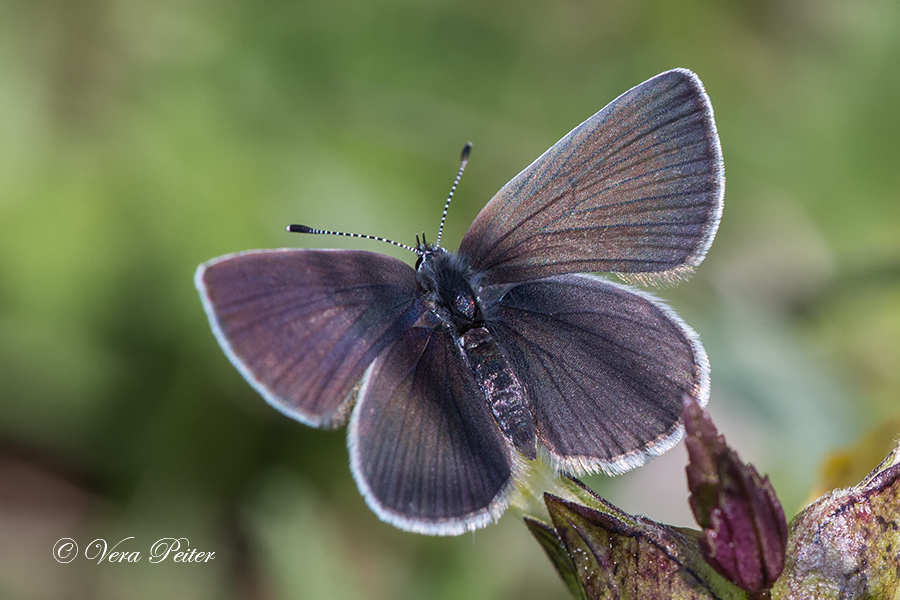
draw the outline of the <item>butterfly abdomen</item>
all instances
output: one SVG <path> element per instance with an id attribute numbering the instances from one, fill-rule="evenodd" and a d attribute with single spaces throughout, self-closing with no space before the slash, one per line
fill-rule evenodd
<path id="1" fill-rule="evenodd" d="M 468 330 L 462 337 L 461 341 L 467 364 L 472 372 L 502 432 L 524 456 L 532 459 L 536 458 L 536 447 L 534 423 L 525 397 L 524 388 L 490 332 L 484 326 Z"/>

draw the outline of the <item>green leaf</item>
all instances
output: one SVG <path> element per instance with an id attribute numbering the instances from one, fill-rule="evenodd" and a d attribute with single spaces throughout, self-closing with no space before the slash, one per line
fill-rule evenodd
<path id="1" fill-rule="evenodd" d="M 592 599 L 610 598 L 643 600 L 722 599 L 746 599 L 746 594 L 725 580 L 704 561 L 699 548 L 699 532 L 662 525 L 644 518 L 628 515 L 597 496 L 591 495 L 590 506 L 546 494 L 545 501 L 552 519 L 557 543 L 547 539 L 550 529 L 545 525 L 538 539 L 575 595 Z M 579 583 L 577 588 L 570 582 L 573 569 Z M 569 559 L 560 557 L 560 547 Z"/>
<path id="2" fill-rule="evenodd" d="M 581 600 L 588 600 L 587 593 L 581 583 L 574 563 L 553 528 L 542 522 L 526 516 L 524 521 L 529 530 L 542 547 L 573 596 Z"/>
<path id="3" fill-rule="evenodd" d="M 772 590 L 773 597 L 781 600 L 815 598 L 819 600 L 838 599 L 900 599 L 900 446 L 858 486 L 831 492 L 810 505 L 792 520 L 790 527 L 787 560 L 784 571 Z"/>

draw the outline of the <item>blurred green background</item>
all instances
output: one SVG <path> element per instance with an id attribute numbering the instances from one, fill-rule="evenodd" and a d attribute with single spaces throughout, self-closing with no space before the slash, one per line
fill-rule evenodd
<path id="1" fill-rule="evenodd" d="M 615 1 L 444 2 L 125 0 L 4 0 L 0 2 L 0 598 L 565 598 L 564 587 L 519 520 L 509 514 L 498 524 L 459 538 L 430 538 L 397 531 L 369 513 L 349 473 L 344 431 L 320 433 L 269 409 L 229 364 L 210 332 L 191 278 L 198 263 L 228 252 L 286 246 L 357 247 L 414 259 L 384 245 L 288 235 L 288 222 L 381 235 L 409 243 L 423 230 L 433 238 L 463 143 L 473 141 L 474 149 L 444 236 L 452 249 L 490 195 L 555 141 L 626 89 L 670 67 L 689 67 L 701 76 L 714 105 L 727 168 L 726 208 L 718 238 L 693 280 L 659 291 L 702 336 L 712 363 L 711 414 L 742 456 L 770 474 L 790 516 L 809 498 L 825 456 L 885 426 L 888 439 L 900 432 L 900 295 L 900 4 L 896 0 L 751 2 L 706 0 L 678 3 Z M 590 478 L 592 486 L 625 509 L 689 526 L 681 446 L 647 467 L 617 479 Z M 97 537 L 144 556 L 138 564 L 55 563 L 52 545 L 67 536 L 84 548 Z M 191 548 L 217 553 L 208 564 L 148 564 L 149 547 L 163 537 L 187 537 Z"/>

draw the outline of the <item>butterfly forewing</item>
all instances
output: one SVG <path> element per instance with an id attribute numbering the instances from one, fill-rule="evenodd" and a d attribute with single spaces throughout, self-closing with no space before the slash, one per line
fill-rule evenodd
<path id="1" fill-rule="evenodd" d="M 502 514 L 512 482 L 514 467 L 511 446 L 501 434 L 473 377 L 467 368 L 458 346 L 447 328 L 420 327 L 409 330 L 376 360 L 362 390 L 350 423 L 349 442 L 353 473 L 369 505 L 382 519 L 403 529 L 430 534 L 457 534 L 489 524 Z"/>
<path id="2" fill-rule="evenodd" d="M 252 386 L 272 405 L 302 422 L 318 427 L 332 427 L 345 423 L 353 393 L 367 367 L 382 350 L 408 330 L 424 311 L 412 268 L 398 260 L 372 252 L 323 250 L 275 250 L 248 252 L 222 257 L 200 266 L 195 280 L 213 329 L 227 355 Z"/>
<path id="3" fill-rule="evenodd" d="M 712 240 L 720 218 L 724 185 L 721 152 L 710 103 L 698 78 L 688 70 L 678 69 L 659 75 L 631 89 L 568 134 L 499 191 L 478 216 L 463 239 L 459 251 L 489 283 L 498 284 L 536 279 L 558 274 L 584 272 L 655 273 L 661 278 L 682 276 L 701 261 Z"/>
<path id="4" fill-rule="evenodd" d="M 490 308 L 487 326 L 508 355 L 512 367 L 525 384 L 538 438 L 563 470 L 577 474 L 602 470 L 616 475 L 646 462 L 648 456 L 661 454 L 677 442 L 682 435 L 681 416 L 683 394 L 690 394 L 705 402 L 709 391 L 707 357 L 694 332 L 663 304 L 646 294 L 595 276 L 567 275 L 513 285 Z"/>

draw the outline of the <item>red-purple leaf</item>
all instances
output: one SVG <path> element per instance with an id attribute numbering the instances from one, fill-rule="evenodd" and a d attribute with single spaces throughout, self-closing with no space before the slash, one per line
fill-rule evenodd
<path id="1" fill-rule="evenodd" d="M 718 433 L 709 416 L 693 398 L 686 397 L 684 408 L 687 447 L 690 461 L 686 469 L 689 488 L 691 492 L 690 504 L 697 522 L 703 529 L 700 545 L 706 560 L 722 575 L 743 589 L 755 593 L 770 589 L 783 569 L 787 539 L 787 526 L 783 509 L 767 477 L 761 477 L 752 465 L 745 464 Z"/>

